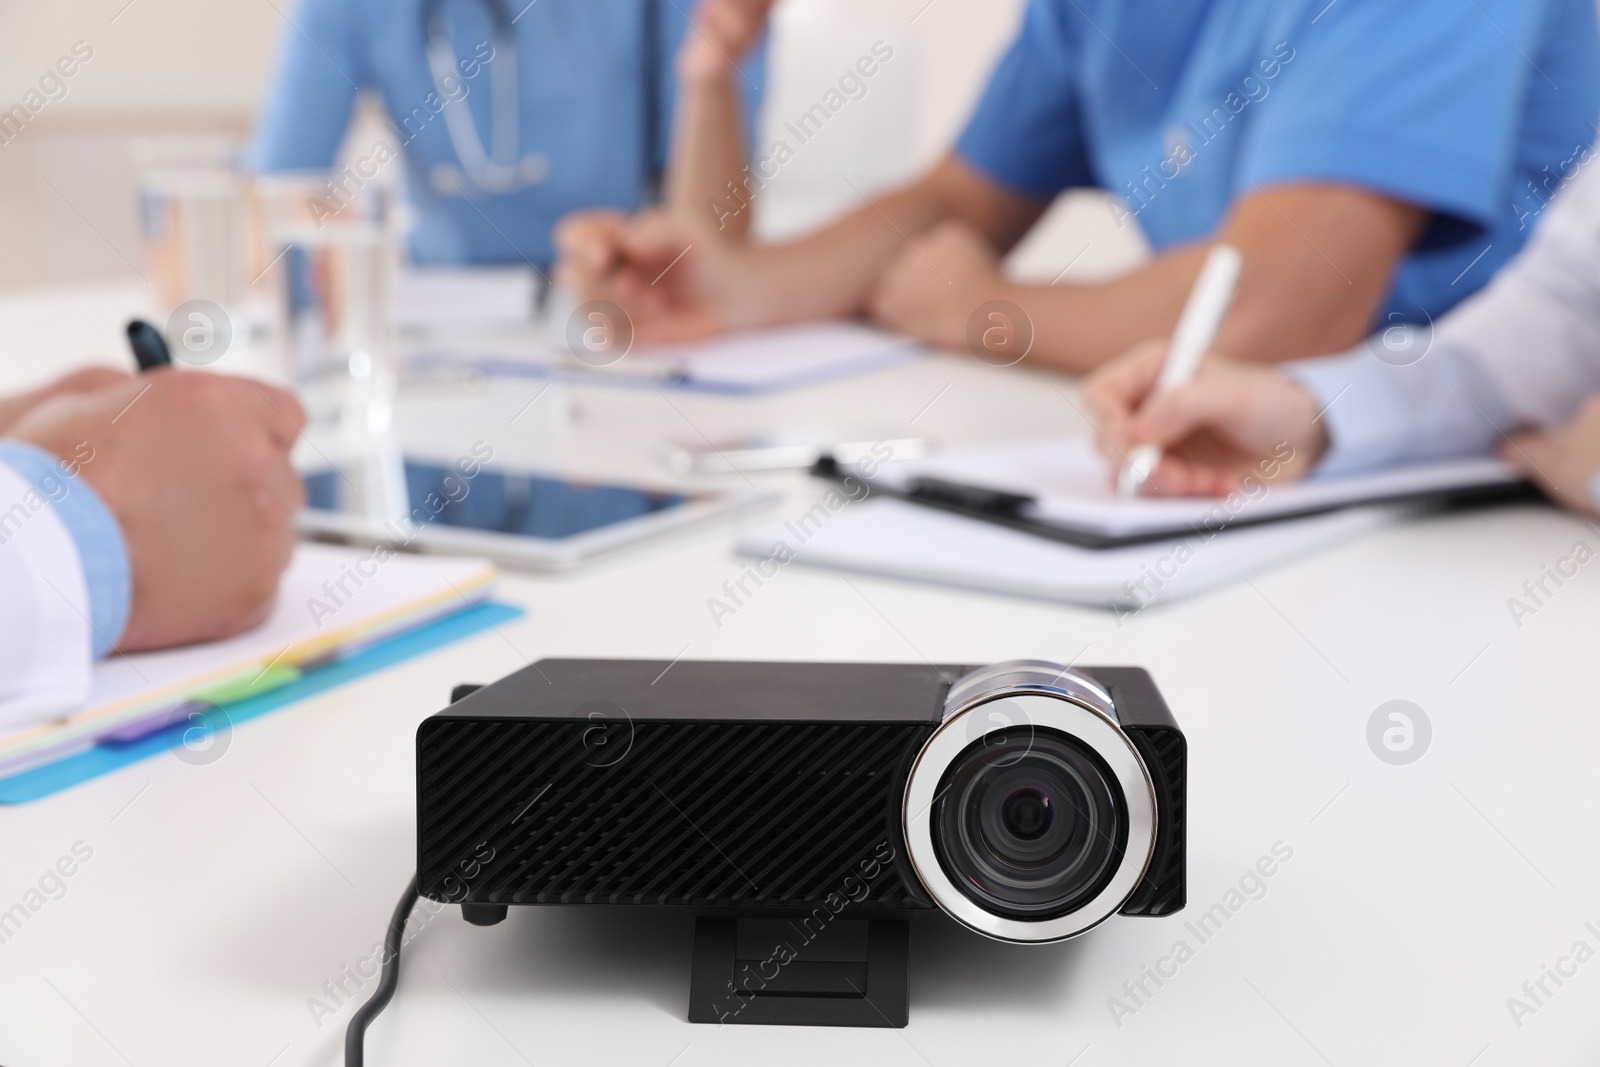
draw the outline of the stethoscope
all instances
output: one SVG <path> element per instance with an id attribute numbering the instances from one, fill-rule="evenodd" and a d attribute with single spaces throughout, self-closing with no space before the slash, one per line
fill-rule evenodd
<path id="1" fill-rule="evenodd" d="M 486 148 L 463 96 L 453 101 L 445 87 L 449 80 L 458 80 L 455 50 L 442 12 L 447 0 L 423 0 L 423 16 L 427 61 L 436 91 L 445 103 L 440 112 L 459 165 L 444 163 L 433 166 L 428 181 L 439 195 L 469 195 L 466 182 L 487 195 L 508 195 L 541 183 L 550 176 L 550 159 L 539 152 L 520 153 L 519 79 L 513 15 L 508 0 L 479 0 L 489 18 L 493 51 L 490 68 L 490 140 Z M 657 149 L 656 114 L 658 102 L 656 0 L 644 0 L 642 30 L 644 60 L 642 67 L 643 130 L 640 140 L 651 178 L 646 198 L 653 198 L 661 180 L 656 172 Z"/>

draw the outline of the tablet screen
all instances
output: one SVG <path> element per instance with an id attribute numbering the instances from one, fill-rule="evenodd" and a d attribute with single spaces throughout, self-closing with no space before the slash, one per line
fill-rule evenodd
<path id="1" fill-rule="evenodd" d="M 438 463 L 409 459 L 403 463 L 412 522 L 469 530 L 559 540 L 678 507 L 694 499 L 690 494 L 597 482 L 581 482 L 547 474 L 481 467 L 468 478 L 462 470 Z M 346 493 L 351 490 L 338 472 L 328 469 L 304 475 L 309 508 L 337 512 Z"/>

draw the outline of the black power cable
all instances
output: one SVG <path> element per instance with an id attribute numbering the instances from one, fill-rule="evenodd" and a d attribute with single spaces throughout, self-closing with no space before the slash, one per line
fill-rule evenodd
<path id="1" fill-rule="evenodd" d="M 389 1003 L 396 989 L 399 975 L 400 955 L 406 923 L 419 898 L 417 877 L 413 875 L 393 913 L 385 936 L 382 967 L 378 984 L 370 999 L 358 1009 L 348 1025 L 345 1037 L 344 1067 L 364 1067 L 364 1034 L 371 1022 Z"/>

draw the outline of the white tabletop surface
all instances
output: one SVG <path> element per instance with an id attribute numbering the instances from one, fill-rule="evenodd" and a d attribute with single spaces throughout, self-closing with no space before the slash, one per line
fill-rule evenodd
<path id="1" fill-rule="evenodd" d="M 197 767 L 164 754 L 31 804 L 0 809 L 0 911 L 19 901 L 74 847 L 93 854 L 0 950 L 0 1063 L 13 1067 L 336 1065 L 349 1006 L 317 1024 L 308 1003 L 377 941 L 414 863 L 413 731 L 459 681 L 489 681 L 543 655 L 980 662 L 1021 656 L 1145 666 L 1153 673 L 1189 737 L 1188 911 L 1165 919 L 1115 918 L 1079 940 L 1046 948 L 995 945 L 933 916 L 913 928 L 910 1025 L 904 1030 L 694 1026 L 685 1021 L 692 922 L 618 911 L 514 909 L 508 923 L 480 930 L 446 909 L 407 948 L 399 994 L 368 1036 L 371 1065 L 506 1064 L 731 1065 L 1236 1064 L 1574 1064 L 1600 1062 L 1600 890 L 1597 657 L 1600 652 L 1600 563 L 1587 563 L 1519 626 L 1506 603 L 1579 541 L 1600 549 L 1597 529 L 1548 509 L 1530 506 L 1425 521 L 1385 531 L 1195 600 L 1117 621 L 1104 612 L 788 567 L 719 629 L 705 604 L 737 570 L 731 525 L 654 545 L 568 577 L 504 576 L 500 597 L 527 610 L 522 619 L 240 726 L 221 760 Z M 756 401 L 614 389 L 574 391 L 569 423 L 510 423 L 540 386 L 531 382 L 462 383 L 403 398 L 402 423 L 450 448 L 450 424 L 516 454 L 558 455 L 587 470 L 644 475 L 656 440 L 806 423 L 923 434 L 947 445 L 1080 427 L 1071 383 L 1020 367 L 1000 370 L 951 356 Z M 121 361 L 121 317 L 142 301 L 137 290 L 92 287 L 0 299 L 1 386 L 85 359 Z M 1412 700 L 1432 720 L 1432 745 L 1417 763 L 1390 766 L 1368 749 L 1367 719 L 1389 699 Z M 818 487 L 798 475 L 756 479 L 788 490 L 783 507 L 743 521 L 763 524 L 795 515 Z M 1193 956 L 1136 1001 L 1123 991 L 1182 940 Z M 1293 851 L 1251 900 L 1227 895 L 1273 846 Z M 1204 943 L 1186 926 L 1218 902 L 1238 906 Z M 1547 964 L 1571 974 L 1535 990 Z M 1513 1018 L 1511 996 L 1536 1010 Z"/>

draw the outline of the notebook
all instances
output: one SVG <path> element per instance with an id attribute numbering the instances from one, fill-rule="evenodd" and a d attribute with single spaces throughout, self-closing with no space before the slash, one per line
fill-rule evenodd
<path id="1" fill-rule="evenodd" d="M 353 655 L 380 642 L 487 599 L 492 590 L 496 569 L 485 560 L 395 553 L 381 560 L 369 549 L 301 543 L 283 578 L 274 611 L 261 626 L 227 639 L 175 649 L 110 657 L 96 666 L 87 707 L 65 720 L 19 728 L 0 736 L 0 777 L 92 746 L 101 740 L 130 741 L 184 718 L 194 707 L 223 704 L 259 695 L 299 679 L 306 672 Z"/>
<path id="2" fill-rule="evenodd" d="M 916 341 L 853 322 L 836 321 L 793 325 L 733 333 L 691 344 L 636 346 L 610 366 L 595 366 L 563 350 L 556 355 L 519 357 L 500 354 L 482 356 L 473 361 L 482 373 L 508 376 L 553 375 L 570 379 L 644 385 L 657 383 L 728 394 L 754 394 L 796 388 L 899 364 L 916 357 L 922 349 Z"/>
<path id="3" fill-rule="evenodd" d="M 1086 548 L 894 498 L 877 498 L 849 504 L 817 525 L 800 522 L 745 533 L 736 545 L 740 554 L 760 559 L 789 559 L 802 564 L 1023 597 L 1106 608 L 1122 614 L 1188 597 L 1329 547 L 1394 522 L 1416 511 L 1415 506 L 1367 506 L 1218 533 L 1149 541 L 1116 548 Z"/>
<path id="4" fill-rule="evenodd" d="M 456 266 L 434 268 L 411 266 L 395 273 L 389 300 L 391 324 L 403 331 L 461 329 L 528 324 L 535 313 L 541 282 L 534 269 L 528 265 Z"/>
<path id="5" fill-rule="evenodd" d="M 1231 498 L 1119 498 L 1112 489 L 1110 471 L 1087 437 L 1040 439 L 969 447 L 936 455 L 886 463 L 867 481 L 873 490 L 971 514 L 1087 548 L 1108 547 L 1322 513 L 1363 504 L 1475 499 L 1526 494 L 1528 484 L 1512 466 L 1496 459 L 1471 459 L 1422 464 L 1359 475 L 1274 483 L 1254 482 Z M 833 472 L 840 477 L 853 473 L 846 467 Z"/>

